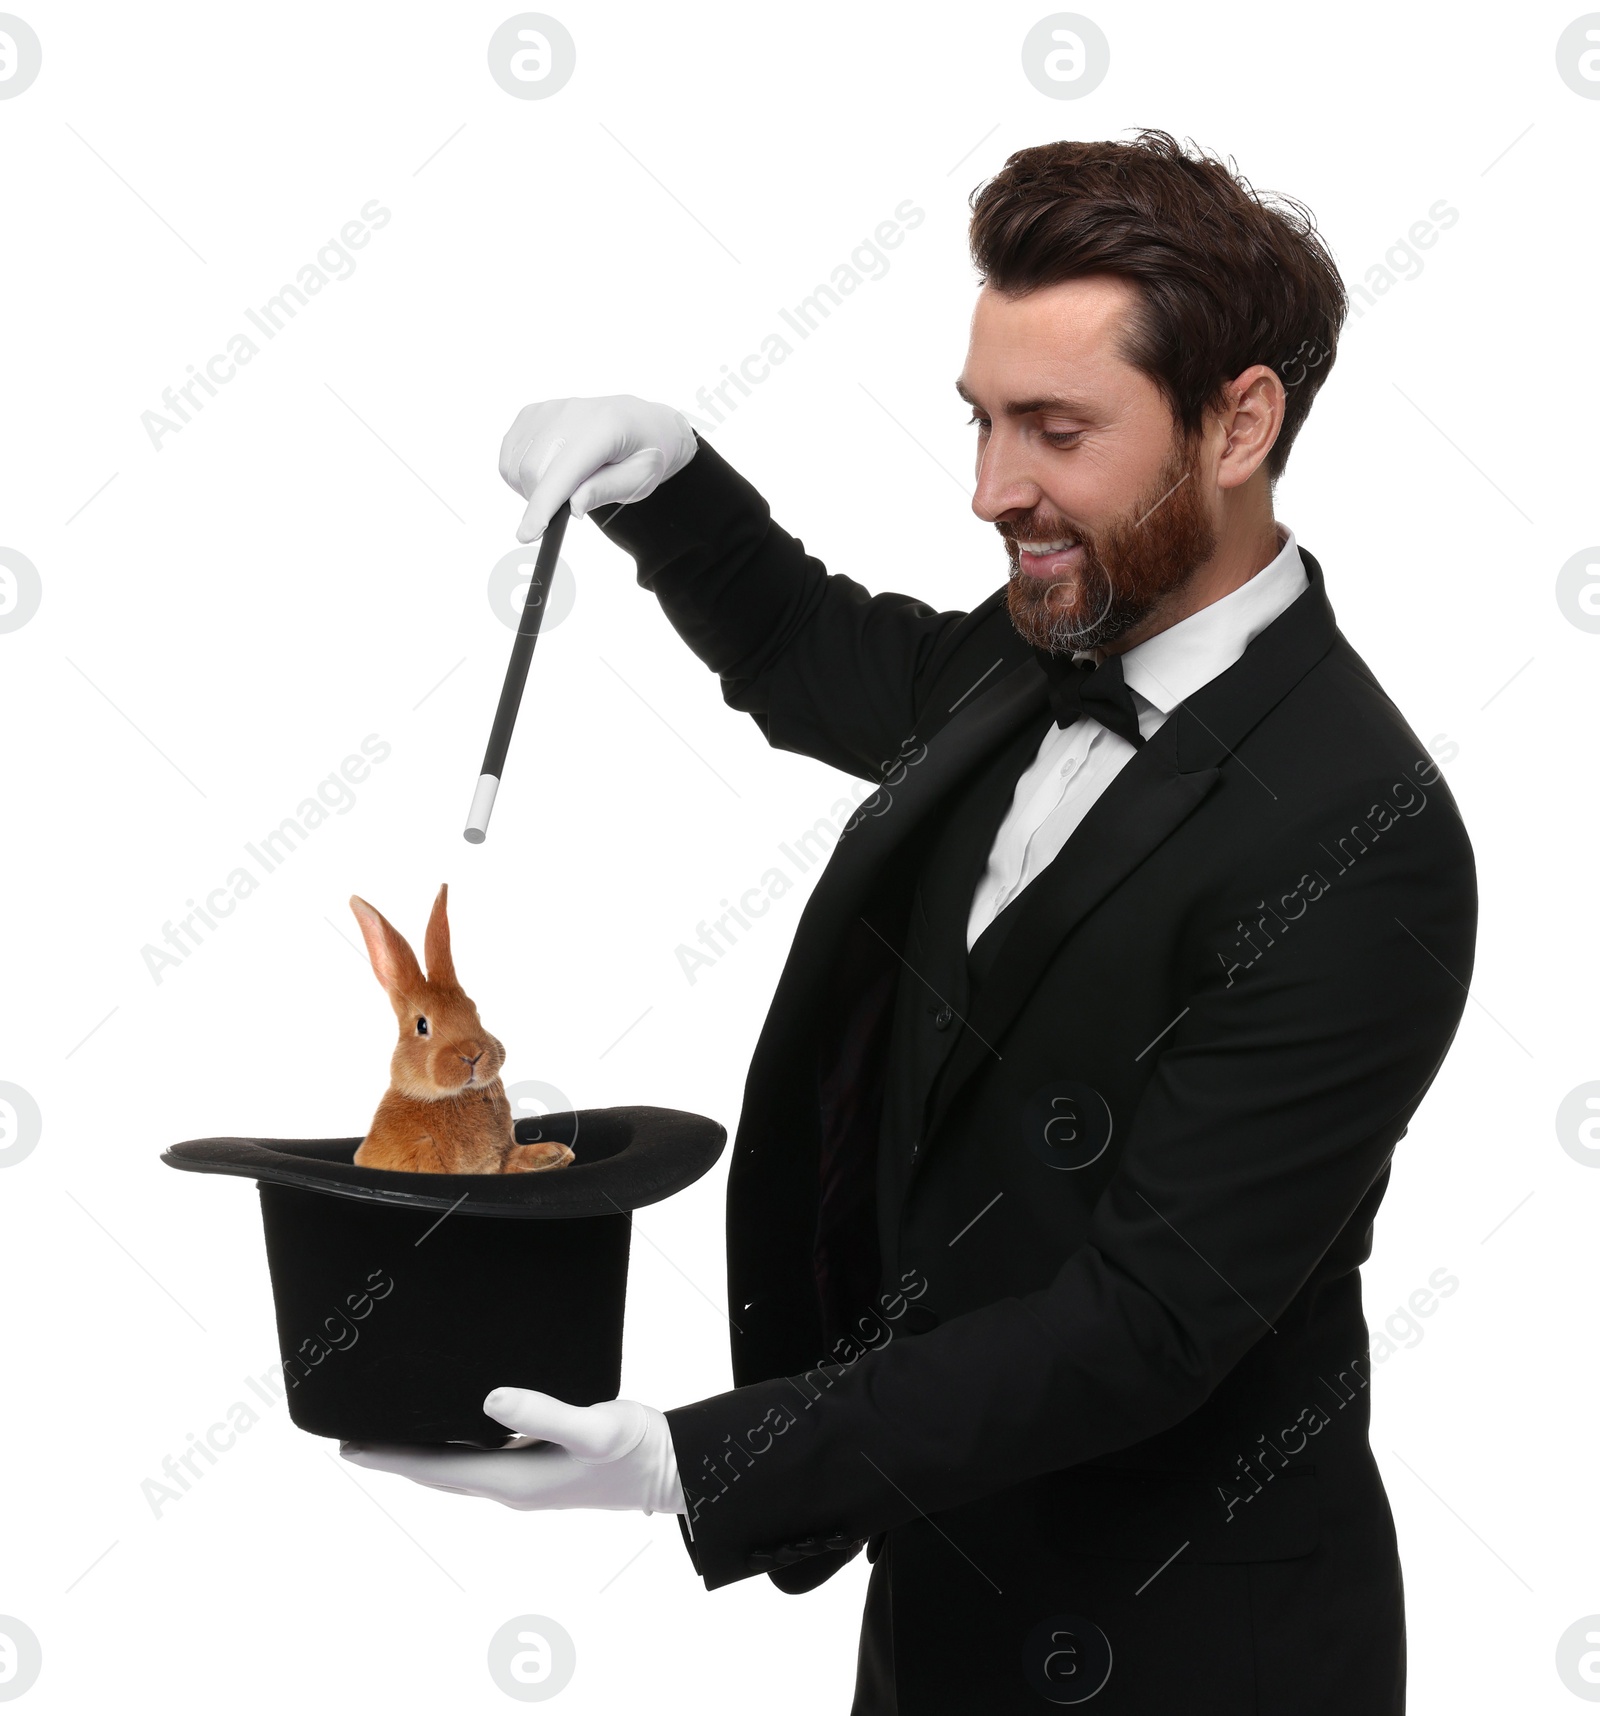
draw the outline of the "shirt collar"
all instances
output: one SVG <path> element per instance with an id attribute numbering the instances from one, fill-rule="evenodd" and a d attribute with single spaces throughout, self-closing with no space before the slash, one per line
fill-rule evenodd
<path id="1" fill-rule="evenodd" d="M 1281 615 L 1310 584 L 1293 532 L 1280 523 L 1276 527 L 1281 549 L 1272 561 L 1237 589 L 1122 654 L 1124 682 L 1163 716 L 1236 662 L 1256 636 Z"/>

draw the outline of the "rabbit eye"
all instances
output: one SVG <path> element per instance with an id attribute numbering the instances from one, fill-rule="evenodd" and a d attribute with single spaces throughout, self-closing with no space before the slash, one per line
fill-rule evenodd
<path id="1" fill-rule="evenodd" d="M 426 1018 L 419 1016 L 416 1023 L 416 1031 L 419 1036 L 427 1036 L 429 1032 L 428 1022 Z"/>

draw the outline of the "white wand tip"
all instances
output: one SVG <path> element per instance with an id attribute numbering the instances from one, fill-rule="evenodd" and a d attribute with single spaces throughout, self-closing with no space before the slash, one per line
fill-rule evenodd
<path id="1" fill-rule="evenodd" d="M 480 775 L 474 794 L 463 837 L 471 844 L 481 844 L 485 841 L 487 829 L 499 782 L 498 777 L 488 774 Z"/>

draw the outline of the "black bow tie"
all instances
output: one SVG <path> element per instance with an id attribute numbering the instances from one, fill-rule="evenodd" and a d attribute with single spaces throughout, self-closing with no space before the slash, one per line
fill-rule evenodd
<path id="1" fill-rule="evenodd" d="M 1144 744 L 1132 691 L 1124 681 L 1121 656 L 1112 654 L 1098 665 L 1089 659 L 1080 660 L 1036 648 L 1035 653 L 1048 681 L 1050 702 L 1058 727 L 1068 728 L 1082 715 L 1090 716 L 1137 748 Z"/>

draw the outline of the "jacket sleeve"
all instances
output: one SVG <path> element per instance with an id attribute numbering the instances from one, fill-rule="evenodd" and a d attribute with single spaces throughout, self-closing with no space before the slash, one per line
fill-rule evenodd
<path id="1" fill-rule="evenodd" d="M 1284 1312 L 1377 1180 L 1442 1059 L 1461 1017 L 1471 966 L 1477 902 L 1469 847 L 1452 812 L 1431 831 L 1412 824 L 1333 882 L 1249 971 L 1194 970 L 1186 1013 L 1168 1035 L 1130 1124 L 1125 1150 L 1094 1211 L 1088 1237 L 1042 1290 L 1004 1299 L 801 1375 L 772 1378 L 667 1413 L 689 1509 L 684 1528 L 708 1590 L 769 1568 L 786 1547 L 850 1542 L 1144 1441 L 1191 1415 Z M 1268 876 L 1306 855 L 1288 838 L 1261 857 Z"/>
<path id="2" fill-rule="evenodd" d="M 965 617 L 899 594 L 870 595 L 860 584 L 827 569 L 774 521 L 761 494 L 697 435 L 697 451 L 685 467 L 639 503 L 596 510 L 593 516 L 607 537 L 635 558 L 639 585 L 654 592 L 671 624 L 699 658 L 720 676 L 726 703 L 752 716 L 772 746 L 805 754 L 859 777 L 876 778 L 914 727 L 920 699 L 956 644 Z"/>

